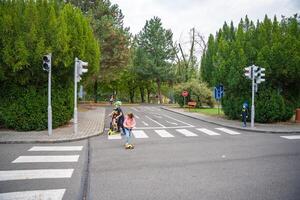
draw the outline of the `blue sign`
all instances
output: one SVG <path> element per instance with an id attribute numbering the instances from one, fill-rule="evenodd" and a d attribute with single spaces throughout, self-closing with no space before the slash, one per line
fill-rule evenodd
<path id="1" fill-rule="evenodd" d="M 214 90 L 214 96 L 216 100 L 217 100 L 221 99 L 224 95 L 224 86 L 223 85 L 219 85 L 215 87 Z"/>

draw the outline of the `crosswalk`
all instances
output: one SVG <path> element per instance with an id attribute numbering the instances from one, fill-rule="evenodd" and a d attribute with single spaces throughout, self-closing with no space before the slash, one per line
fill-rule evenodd
<path id="1" fill-rule="evenodd" d="M 26 154 L 35 153 L 34 155 L 28 155 L 20 156 L 11 162 L 14 165 L 19 165 L 24 163 L 28 164 L 29 163 L 33 165 L 40 163 L 44 163 L 42 166 L 53 163 L 77 163 L 80 155 L 76 154 L 72 155 L 63 155 L 63 152 L 75 152 L 79 153 L 83 148 L 83 146 L 34 146 L 27 150 Z M 35 169 L 20 169 L 20 166 L 16 166 L 19 170 L 4 170 L 0 171 L 0 182 L 3 183 L 6 181 L 38 180 L 40 181 L 44 180 L 53 179 L 70 179 L 74 172 L 74 168 L 53 169 L 49 168 Z M 38 190 L 18 191 L 11 192 L 5 193 L 0 193 L 0 200 L 24 200 L 30 199 L 49 200 L 47 199 L 56 200 L 62 200 L 65 194 L 66 188 L 55 188 L 39 190 L 39 188 L 32 188 Z M 60 154 L 58 155 L 42 155 L 47 152 L 52 152 Z M 35 155 L 39 152 L 41 155 Z"/>
<path id="2" fill-rule="evenodd" d="M 299 139 L 300 141 L 300 135 L 290 135 L 288 136 L 281 136 L 279 137 L 291 140 L 298 140 Z"/>
<path id="3" fill-rule="evenodd" d="M 242 133 L 225 128 L 215 128 L 214 130 L 210 130 L 205 128 L 194 128 L 193 130 L 187 129 L 179 128 L 177 129 L 171 129 L 175 131 L 172 131 L 164 129 L 158 129 L 150 130 L 152 129 L 138 130 L 133 130 L 132 133 L 134 137 L 134 138 L 141 139 L 145 139 L 149 138 L 153 136 L 153 132 L 157 135 L 162 138 L 171 138 L 178 137 L 178 133 L 179 134 L 186 137 L 197 137 L 202 135 L 200 134 L 204 134 L 210 136 L 221 136 L 222 134 L 231 135 L 239 135 Z M 120 134 L 115 134 L 117 135 L 108 135 L 108 139 L 111 140 L 115 140 L 122 139 L 122 138 Z"/>

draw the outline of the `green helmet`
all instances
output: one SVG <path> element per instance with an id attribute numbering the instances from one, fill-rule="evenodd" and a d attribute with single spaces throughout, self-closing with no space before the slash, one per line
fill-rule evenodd
<path id="1" fill-rule="evenodd" d="M 122 104 L 122 102 L 121 101 L 117 101 L 113 104 L 116 106 L 121 106 Z"/>

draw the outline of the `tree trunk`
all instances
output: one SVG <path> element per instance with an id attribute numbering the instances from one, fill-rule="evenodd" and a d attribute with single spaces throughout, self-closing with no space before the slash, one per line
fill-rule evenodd
<path id="1" fill-rule="evenodd" d="M 145 100 L 144 95 L 145 97 L 144 87 L 140 87 L 141 101 L 143 103 L 145 103 Z"/>
<path id="2" fill-rule="evenodd" d="M 161 82 L 158 78 L 157 80 L 158 92 L 159 104 L 162 104 L 161 89 Z"/>
<path id="3" fill-rule="evenodd" d="M 94 83 L 94 102 L 97 103 L 97 94 L 98 90 L 97 92 L 98 88 L 98 83 L 97 78 Z"/>
<path id="4" fill-rule="evenodd" d="M 146 88 L 147 92 L 147 100 L 149 104 L 150 102 L 150 94 L 151 92 L 149 88 L 148 87 Z"/>
<path id="5" fill-rule="evenodd" d="M 130 103 L 134 103 L 134 92 L 135 94 L 134 89 L 129 88 L 129 89 Z"/>

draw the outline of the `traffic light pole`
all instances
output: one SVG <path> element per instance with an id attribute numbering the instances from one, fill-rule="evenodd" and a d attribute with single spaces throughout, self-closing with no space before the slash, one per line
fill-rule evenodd
<path id="1" fill-rule="evenodd" d="M 74 75 L 74 115 L 73 119 L 74 127 L 74 134 L 77 134 L 78 128 L 78 122 L 77 107 L 77 69 L 78 59 L 76 56 L 75 60 Z"/>
<path id="2" fill-rule="evenodd" d="M 51 136 L 52 134 L 52 113 L 51 98 L 51 72 L 52 68 L 51 70 L 52 67 L 50 66 L 48 74 L 48 135 Z M 51 57 L 51 54 L 50 55 Z"/>
<path id="3" fill-rule="evenodd" d="M 252 98 L 251 113 L 251 128 L 254 128 L 254 124 L 255 110 L 254 98 L 255 92 L 255 87 L 254 89 L 255 82 L 254 67 L 254 65 L 251 66 L 252 80 Z"/>

